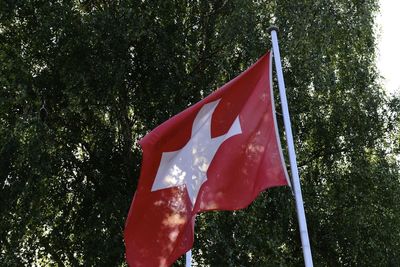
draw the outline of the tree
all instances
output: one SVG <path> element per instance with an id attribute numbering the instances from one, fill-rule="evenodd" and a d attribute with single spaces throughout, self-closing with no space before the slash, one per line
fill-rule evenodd
<path id="1" fill-rule="evenodd" d="M 27 265 L 35 262 L 41 265 L 90 265 L 111 266 L 124 264 L 123 227 L 139 174 L 141 154 L 137 140 L 154 127 L 198 100 L 237 75 L 257 59 L 270 45 L 266 29 L 273 22 L 281 28 L 279 34 L 286 82 L 315 265 L 328 266 L 364 265 L 369 266 L 398 266 L 400 257 L 400 201 L 398 150 L 398 123 L 395 116 L 399 110 L 397 98 L 388 99 L 379 83 L 379 78 L 374 65 L 375 53 L 374 17 L 378 9 L 376 1 L 246 1 L 242 0 L 222 1 L 101 1 L 97 0 L 75 1 L 7 0 L 0 4 L 0 214 L 0 262 L 7 266 Z M 202 265 L 221 266 L 293 266 L 302 264 L 301 248 L 293 199 L 289 188 L 274 188 L 263 194 L 246 210 L 234 212 L 212 212 L 199 215 L 196 224 L 195 260 Z"/>

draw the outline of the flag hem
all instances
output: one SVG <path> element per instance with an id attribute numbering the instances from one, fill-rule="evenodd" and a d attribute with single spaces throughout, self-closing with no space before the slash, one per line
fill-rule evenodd
<path id="1" fill-rule="evenodd" d="M 281 143 L 279 134 L 279 130 L 277 122 L 274 97 L 273 89 L 272 68 L 272 61 L 273 53 L 271 50 L 269 57 L 269 70 L 270 90 L 271 98 L 270 96 L 271 101 L 273 120 L 275 128 L 275 134 L 278 146 L 280 146 L 278 148 L 281 160 L 283 170 L 284 170 L 285 177 L 289 187 L 292 188 L 290 179 L 288 174 L 284 157 Z"/>

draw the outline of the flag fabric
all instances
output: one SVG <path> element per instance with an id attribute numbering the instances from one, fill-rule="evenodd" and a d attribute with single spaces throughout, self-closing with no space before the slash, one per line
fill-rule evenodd
<path id="1" fill-rule="evenodd" d="M 271 53 L 267 53 L 247 70 L 199 102 L 168 120 L 149 133 L 139 142 L 143 151 L 142 167 L 138 185 L 126 222 L 124 234 L 127 261 L 130 266 L 169 266 L 193 246 L 194 216 L 199 212 L 214 210 L 235 210 L 244 208 L 252 202 L 260 192 L 270 187 L 288 185 L 289 181 L 283 159 L 276 122 L 271 79 Z"/>

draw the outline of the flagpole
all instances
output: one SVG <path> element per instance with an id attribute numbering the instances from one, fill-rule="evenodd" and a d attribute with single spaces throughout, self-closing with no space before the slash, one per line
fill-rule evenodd
<path id="1" fill-rule="evenodd" d="M 185 267 L 191 267 L 192 251 L 193 250 L 188 250 L 190 251 L 186 252 L 185 257 L 186 255 Z"/>
<path id="2" fill-rule="evenodd" d="M 294 192 L 297 213 L 299 224 L 301 240 L 305 265 L 307 267 L 312 267 L 313 264 L 310 245 L 305 214 L 298 170 L 296 157 L 294 147 L 291 125 L 284 81 L 281 62 L 278 42 L 277 35 L 278 28 L 274 26 L 267 28 L 271 35 L 273 48 L 273 53 L 278 80 L 278 84 L 280 95 L 285 129 L 286 133 L 289 156 L 291 171 L 293 180 L 292 184 Z"/>

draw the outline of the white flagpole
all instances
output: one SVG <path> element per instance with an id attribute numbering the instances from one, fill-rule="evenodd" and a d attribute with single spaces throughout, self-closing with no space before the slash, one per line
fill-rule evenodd
<path id="1" fill-rule="evenodd" d="M 278 80 L 278 84 L 280 95 L 285 128 L 290 162 L 291 171 L 293 180 L 292 183 L 295 199 L 300 231 L 301 240 L 303 251 L 305 266 L 308 267 L 312 267 L 313 265 L 306 220 L 300 183 L 296 158 L 294 147 L 293 138 L 290 119 L 286 95 L 281 62 L 278 41 L 277 36 L 277 32 L 278 28 L 275 26 L 268 28 L 272 38 L 273 53 Z"/>
<path id="2" fill-rule="evenodd" d="M 186 256 L 185 266 L 187 267 L 191 267 L 192 251 L 193 250 L 190 250 L 187 252 L 186 253 L 185 257 Z"/>

